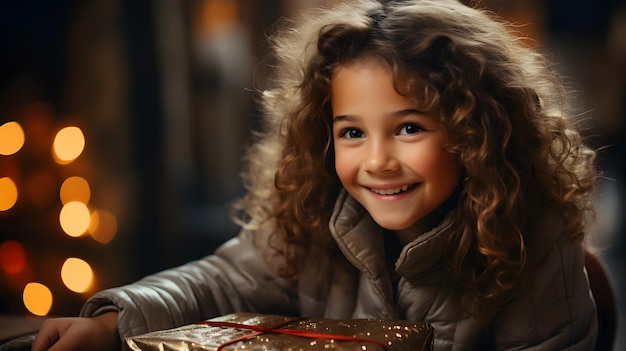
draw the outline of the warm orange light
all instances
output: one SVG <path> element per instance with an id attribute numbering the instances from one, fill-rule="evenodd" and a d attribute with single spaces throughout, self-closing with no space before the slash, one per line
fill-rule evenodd
<path id="1" fill-rule="evenodd" d="M 62 228 L 67 235 L 74 237 L 78 237 L 84 234 L 88 228 L 90 223 L 90 212 L 86 205 L 80 202 L 73 201 L 64 205 L 60 212 L 59 220 Z"/>
<path id="2" fill-rule="evenodd" d="M 24 132 L 22 128 L 19 123 L 14 121 L 8 122 L 0 126 L 0 155 L 11 155 L 17 152 L 21 149 L 24 144 L 25 139 Z"/>
<path id="3" fill-rule="evenodd" d="M 199 17 L 199 23 L 200 29 L 218 29 L 226 27 L 237 21 L 237 19 L 239 8 L 236 1 L 212 0 L 204 0 L 201 5 Z"/>
<path id="4" fill-rule="evenodd" d="M 19 273 L 25 269 L 26 263 L 26 254 L 24 249 L 22 245 L 18 242 L 13 240 L 3 242 L 0 246 L 0 267 L 8 274 L 15 274 Z"/>
<path id="5" fill-rule="evenodd" d="M 83 177 L 74 176 L 66 179 L 63 183 L 60 190 L 60 197 L 63 204 L 74 201 L 80 202 L 84 204 L 88 204 L 90 197 L 90 188 L 88 183 Z"/>
<path id="6" fill-rule="evenodd" d="M 17 187 L 11 178 L 7 177 L 2 177 L 4 178 L 0 178 L 0 211 L 5 211 L 13 207 L 17 201 L 18 197 L 18 191 Z"/>
<path id="7" fill-rule="evenodd" d="M 72 291 L 80 293 L 87 291 L 91 285 L 93 278 L 93 273 L 89 264 L 83 260 L 78 258 L 68 258 L 62 266 L 61 273 L 62 280 L 66 287 Z"/>
<path id="8" fill-rule="evenodd" d="M 102 210 L 97 210 L 92 213 L 91 220 L 89 228 L 89 232 L 95 241 L 104 244 L 108 244 L 115 236 L 117 232 L 118 227 L 116 218 L 114 214 L 108 211 Z"/>
<path id="9" fill-rule="evenodd" d="M 70 126 L 59 131 L 56 136 L 53 143 L 53 154 L 57 163 L 62 164 L 68 164 L 75 160 L 83 151 L 85 144 L 85 138 L 80 128 L 74 126 Z"/>
<path id="10" fill-rule="evenodd" d="M 53 297 L 51 291 L 44 285 L 39 283 L 31 282 L 26 285 L 23 291 L 23 300 L 24 304 L 29 311 L 35 315 L 40 316 L 46 316 L 49 312 L 52 306 L 53 301 Z"/>

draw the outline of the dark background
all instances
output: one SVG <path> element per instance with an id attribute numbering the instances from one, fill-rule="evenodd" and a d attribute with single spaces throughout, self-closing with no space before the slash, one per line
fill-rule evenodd
<path id="1" fill-rule="evenodd" d="M 29 315 L 22 302 L 22 287 L 32 280 L 49 286 L 55 299 L 50 315 L 77 315 L 83 302 L 95 291 L 133 281 L 145 275 L 206 255 L 238 230 L 228 219 L 229 202 L 243 194 L 239 176 L 241 168 L 240 157 L 258 120 L 253 91 L 264 72 L 263 60 L 269 51 L 265 39 L 275 21 L 299 10 L 338 1 L 246 0 L 132 0 L 71 0 L 49 1 L 5 1 L 0 7 L 0 124 L 17 120 L 26 131 L 26 144 L 16 155 L 0 156 L 0 177 L 10 176 L 20 187 L 43 173 L 53 180 L 52 190 L 36 203 L 21 194 L 15 207 L 0 213 L 0 243 L 11 239 L 22 243 L 27 255 L 27 268 L 18 275 L 0 271 L 0 315 Z M 573 102 L 590 145 L 601 149 L 598 161 L 604 175 L 598 191 L 599 226 L 590 232 L 589 244 L 596 248 L 609 269 L 619 297 L 620 313 L 624 317 L 624 239 L 623 234 L 626 73 L 626 6 L 620 0 L 577 0 L 521 1 L 489 0 L 482 3 L 519 26 L 520 33 L 549 55 L 558 66 L 574 97 Z M 64 179 L 75 174 L 84 177 L 91 186 L 90 208 L 102 208 L 115 214 L 118 225 L 116 237 L 108 244 L 101 244 L 88 237 L 70 238 L 60 229 L 58 188 Z M 36 146 L 49 141 L 57 130 L 66 125 L 78 125 L 86 136 L 86 148 L 80 158 L 68 165 L 58 165 Z M 96 281 L 88 292 L 80 294 L 67 290 L 60 281 L 58 269 L 66 257 L 81 257 L 93 267 Z M 623 336 L 618 341 L 618 350 L 626 346 Z"/>

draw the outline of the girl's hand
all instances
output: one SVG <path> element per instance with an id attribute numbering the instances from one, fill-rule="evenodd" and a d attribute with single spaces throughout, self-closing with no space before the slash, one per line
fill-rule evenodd
<path id="1" fill-rule="evenodd" d="M 117 312 L 109 312 L 93 318 L 55 318 L 44 321 L 32 345 L 32 351 L 43 351 L 47 350 L 54 351 L 87 350 L 120 350 L 120 338 L 117 331 Z"/>

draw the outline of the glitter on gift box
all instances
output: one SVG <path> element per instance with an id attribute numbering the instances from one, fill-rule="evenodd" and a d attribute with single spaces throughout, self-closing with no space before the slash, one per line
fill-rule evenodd
<path id="1" fill-rule="evenodd" d="M 126 339 L 126 349 L 149 351 L 164 350 L 189 351 L 248 350 L 252 351 L 283 350 L 294 351 L 305 350 L 309 351 L 322 350 L 353 351 L 357 350 L 366 351 L 384 350 L 389 351 L 413 351 L 432 350 L 433 330 L 429 323 L 382 319 L 361 319 L 341 320 L 317 318 L 301 318 L 243 313 L 235 313 L 194 324 L 172 329 L 144 334 Z"/>

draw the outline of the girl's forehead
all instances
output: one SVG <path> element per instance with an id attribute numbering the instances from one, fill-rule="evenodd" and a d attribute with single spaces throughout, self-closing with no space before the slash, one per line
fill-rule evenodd
<path id="1" fill-rule="evenodd" d="M 347 70 L 353 71 L 373 72 L 382 73 L 388 77 L 392 87 L 398 94 L 413 100 L 416 105 L 423 111 L 430 110 L 430 104 L 425 100 L 424 95 L 419 87 L 424 85 L 424 80 L 420 78 L 417 74 L 412 74 L 404 69 L 400 68 L 393 69 L 391 64 L 380 58 L 373 55 L 365 55 L 341 64 L 336 65 L 331 74 L 331 90 L 334 82 Z"/>

